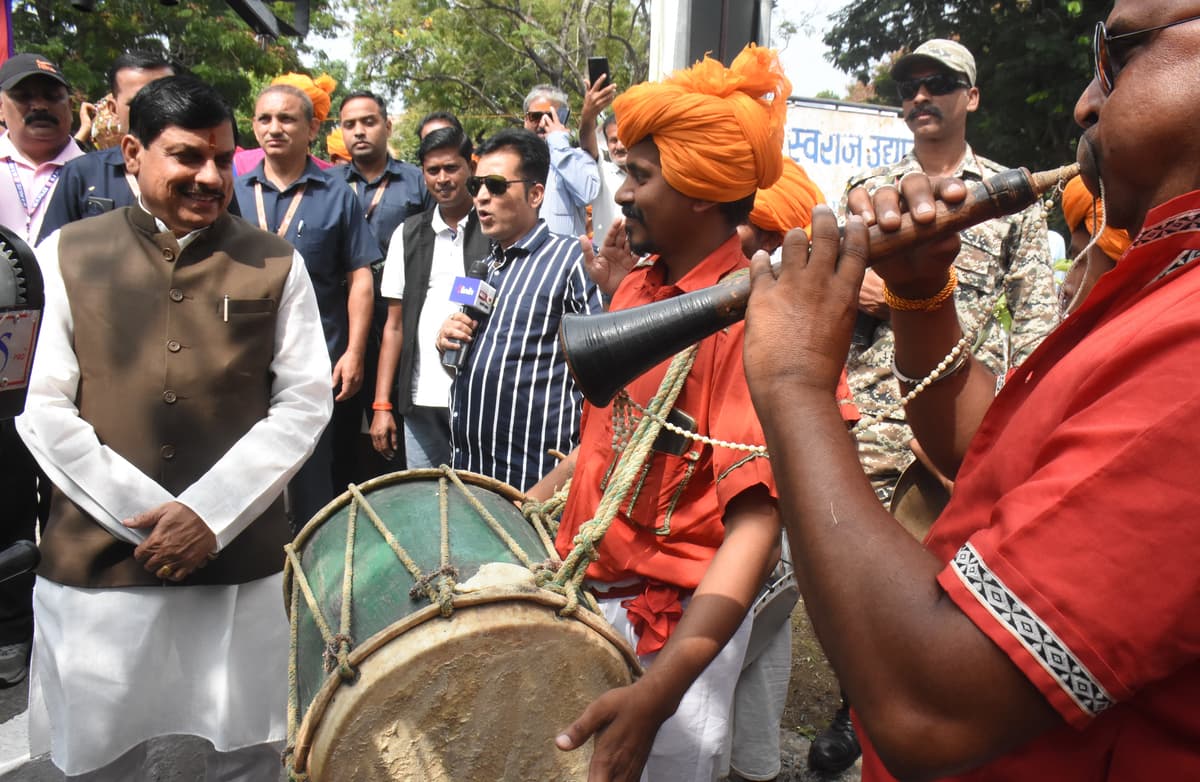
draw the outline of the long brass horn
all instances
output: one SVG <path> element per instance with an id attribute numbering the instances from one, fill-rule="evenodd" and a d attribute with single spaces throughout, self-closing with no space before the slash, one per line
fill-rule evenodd
<path id="1" fill-rule="evenodd" d="M 561 321 L 559 336 L 573 377 L 586 399 L 599 407 L 608 404 L 627 383 L 686 347 L 744 318 L 750 291 L 750 279 L 742 277 L 672 298 L 620 311 L 593 315 L 565 315 Z M 873 263 L 987 220 L 1017 212 L 1033 204 L 1043 194 L 1078 174 L 1078 163 L 1048 171 L 1032 173 L 1023 168 L 1006 170 L 982 181 L 966 183 L 968 194 L 959 205 L 949 206 L 937 201 L 935 219 L 931 224 L 915 226 L 906 212 L 899 230 L 885 234 L 875 226 L 870 227 L 869 263 Z"/>

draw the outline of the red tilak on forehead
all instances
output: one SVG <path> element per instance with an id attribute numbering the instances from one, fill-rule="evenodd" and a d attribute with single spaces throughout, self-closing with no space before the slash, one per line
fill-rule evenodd
<path id="1" fill-rule="evenodd" d="M 216 140 L 215 131 L 211 130 L 210 131 L 208 139 L 208 144 L 210 151 L 215 151 L 216 147 Z"/>

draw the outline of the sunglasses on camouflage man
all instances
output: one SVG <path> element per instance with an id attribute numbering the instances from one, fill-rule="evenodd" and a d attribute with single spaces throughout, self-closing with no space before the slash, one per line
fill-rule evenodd
<path id="1" fill-rule="evenodd" d="M 1093 41 L 1095 77 L 1105 96 L 1111 93 L 1117 75 L 1123 66 L 1123 55 L 1130 39 L 1200 19 L 1200 14 L 1160 25 L 1109 36 L 1103 21 L 1099 21 L 1096 26 Z"/>
<path id="2" fill-rule="evenodd" d="M 481 176 L 469 176 L 466 182 L 466 189 L 472 197 L 476 196 L 482 187 L 486 186 L 487 190 L 494 196 L 500 196 L 507 192 L 510 184 L 523 183 L 531 184 L 532 180 L 523 179 L 507 180 L 500 174 Z"/>
<path id="3" fill-rule="evenodd" d="M 916 97 L 923 85 L 931 96 L 940 96 L 949 94 L 959 89 L 969 88 L 968 84 L 960 78 L 949 74 L 941 73 L 936 73 L 923 77 L 897 81 L 896 86 L 899 95 L 902 100 L 911 100 Z"/>

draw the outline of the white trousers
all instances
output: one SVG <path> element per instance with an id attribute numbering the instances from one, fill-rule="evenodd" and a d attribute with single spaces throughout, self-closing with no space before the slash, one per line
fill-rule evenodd
<path id="1" fill-rule="evenodd" d="M 747 615 L 731 639 L 685 693 L 676 712 L 660 727 L 640 782 L 716 782 L 721 771 L 721 762 L 730 740 L 731 716 L 734 690 L 740 674 L 753 618 Z M 598 601 L 608 622 L 636 648 L 638 638 L 618 597 Z M 657 653 L 639 657 L 643 667 L 651 668 L 656 657 Z M 686 611 L 689 600 L 682 602 Z"/>

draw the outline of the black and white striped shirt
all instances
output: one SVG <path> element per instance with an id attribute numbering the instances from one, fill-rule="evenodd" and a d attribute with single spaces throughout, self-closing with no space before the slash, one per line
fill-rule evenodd
<path id="1" fill-rule="evenodd" d="M 455 469 L 477 472 L 526 491 L 557 463 L 547 452 L 551 448 L 567 454 L 578 443 L 582 398 L 571 377 L 556 335 L 563 313 L 596 313 L 602 310 L 599 292 L 584 270 L 582 251 L 576 238 L 552 235 L 541 219 L 533 230 L 506 251 L 493 244 L 488 282 L 497 289 L 493 312 L 481 321 L 463 368 L 456 376 L 451 393 L 451 427 Z"/>

